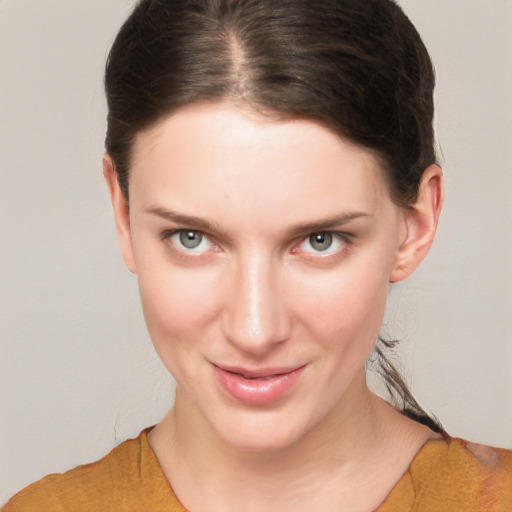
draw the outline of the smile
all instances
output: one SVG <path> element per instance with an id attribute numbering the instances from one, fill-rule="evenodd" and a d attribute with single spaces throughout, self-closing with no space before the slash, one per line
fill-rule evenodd
<path id="1" fill-rule="evenodd" d="M 211 364 L 217 380 L 224 392 L 228 394 L 231 398 L 239 402 L 249 405 L 264 405 L 276 401 L 291 390 L 299 380 L 307 365 L 290 367 L 261 369 L 257 370 L 249 370 L 237 367 L 228 367 Z"/>

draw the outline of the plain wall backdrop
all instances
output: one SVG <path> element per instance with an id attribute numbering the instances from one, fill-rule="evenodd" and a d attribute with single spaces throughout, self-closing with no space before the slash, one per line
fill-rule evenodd
<path id="1" fill-rule="evenodd" d="M 101 171 L 106 111 L 102 88 L 102 73 L 107 51 L 120 25 L 130 10 L 132 0 L 0 0 L 0 454 L 0 503 L 21 487 L 49 472 L 59 472 L 103 456 L 120 440 L 137 435 L 141 429 L 158 421 L 172 402 L 173 384 L 154 353 L 143 322 L 135 277 L 125 270 L 118 252 L 110 206 Z M 400 352 L 406 374 L 420 403 L 439 417 L 450 434 L 512 449 L 512 122 L 512 0 L 403 0 L 399 1 L 418 28 L 431 52 L 438 74 L 436 128 L 446 180 L 446 200 L 436 242 L 424 265 L 408 282 L 392 287 L 386 330 L 404 340 Z"/>

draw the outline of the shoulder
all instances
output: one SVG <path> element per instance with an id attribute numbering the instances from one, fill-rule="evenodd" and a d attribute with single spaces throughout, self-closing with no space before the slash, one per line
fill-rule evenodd
<path id="1" fill-rule="evenodd" d="M 429 442 L 420 451 L 411 465 L 409 472 L 414 489 L 415 501 L 419 506 L 417 510 L 431 511 L 438 510 L 483 511 L 491 512 L 498 511 L 512 511 L 512 451 L 469 442 L 455 438 Z"/>
<path id="2" fill-rule="evenodd" d="M 2 510 L 4 512 L 78 512 L 96 510 L 108 511 L 121 510 L 128 512 L 134 510 L 174 511 L 183 509 L 176 507 L 173 493 L 147 441 L 146 430 L 136 438 L 123 442 L 102 459 L 93 463 L 80 466 L 64 473 L 49 475 L 29 486 L 12 497 Z"/>

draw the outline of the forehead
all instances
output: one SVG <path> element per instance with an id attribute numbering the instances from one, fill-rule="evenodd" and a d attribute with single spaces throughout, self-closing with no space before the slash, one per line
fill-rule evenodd
<path id="1" fill-rule="evenodd" d="M 277 121 L 231 104 L 220 103 L 195 105 L 181 109 L 150 129 L 138 135 L 133 149 L 130 183 L 130 200 L 141 200 L 146 208 L 155 203 L 172 204 L 179 208 L 188 207 L 206 211 L 209 204 L 248 213 L 266 208 L 273 211 L 280 209 L 296 210 L 298 205 L 315 215 L 330 214 L 330 210 L 376 207 L 383 201 L 389 200 L 388 186 L 382 170 L 372 152 L 344 140 L 325 127 L 315 122 L 304 120 Z"/>

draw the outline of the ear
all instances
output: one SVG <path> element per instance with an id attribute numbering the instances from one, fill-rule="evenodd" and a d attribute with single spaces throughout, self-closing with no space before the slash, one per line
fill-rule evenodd
<path id="1" fill-rule="evenodd" d="M 390 277 L 391 282 L 401 281 L 411 275 L 423 260 L 431 247 L 435 235 L 443 200 L 442 170 L 436 165 L 431 165 L 425 170 L 421 179 L 416 200 L 413 205 L 404 211 L 405 233 L 403 240 L 396 254 L 394 263 Z"/>
<path id="2" fill-rule="evenodd" d="M 136 268 L 131 235 L 128 200 L 124 195 L 120 188 L 117 176 L 112 159 L 107 153 L 102 159 L 104 177 L 108 188 L 112 204 L 118 241 L 123 259 L 127 267 L 132 273 L 136 273 Z"/>

